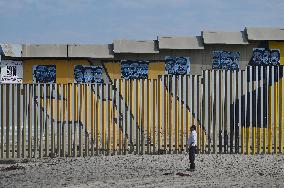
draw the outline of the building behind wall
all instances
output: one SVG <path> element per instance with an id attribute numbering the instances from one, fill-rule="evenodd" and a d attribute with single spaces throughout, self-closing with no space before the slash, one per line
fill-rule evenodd
<path id="1" fill-rule="evenodd" d="M 173 58 L 185 57 L 189 65 L 189 71 L 182 73 L 177 72 L 173 74 L 191 74 L 195 75 L 202 74 L 202 70 L 212 69 L 212 64 L 219 61 L 223 63 L 231 61 L 238 63 L 238 69 L 244 69 L 252 62 L 254 49 L 258 48 L 271 49 L 277 49 L 280 53 L 280 64 L 284 64 L 284 59 L 283 55 L 284 47 L 284 30 L 280 28 L 256 28 L 246 27 L 244 31 L 236 32 L 201 31 L 201 36 L 193 37 L 187 36 L 183 37 L 169 36 L 160 36 L 155 40 L 145 40 L 141 41 L 129 40 L 114 40 L 112 44 L 100 45 L 62 44 L 58 45 L 39 45 L 33 44 L 13 45 L 1 44 L 2 58 L 2 67 L 6 61 L 13 66 L 13 62 L 22 62 L 22 70 L 19 71 L 23 73 L 22 83 L 31 83 L 36 82 L 35 78 L 35 71 L 43 71 L 47 70 L 55 77 L 52 82 L 50 79 L 45 82 L 68 83 L 77 82 L 74 78 L 75 68 L 77 65 L 77 70 L 84 69 L 87 74 L 96 74 L 96 77 L 101 77 L 102 81 L 106 83 L 110 82 L 114 79 L 127 78 L 136 78 L 123 76 L 121 70 L 121 63 L 130 61 L 131 65 L 124 65 L 130 69 L 136 69 L 131 72 L 140 71 L 144 68 L 138 67 L 143 63 L 148 64 L 148 71 L 146 75 L 149 79 L 157 78 L 160 75 L 167 74 L 165 60 Z M 222 67 L 213 67 L 213 68 L 230 69 L 233 67 L 225 65 Z M 174 59 L 177 63 L 181 59 Z M 96 67 L 102 67 L 98 70 Z M 80 70 L 78 75 L 82 74 Z M 96 82 L 95 80 L 90 82 Z"/>

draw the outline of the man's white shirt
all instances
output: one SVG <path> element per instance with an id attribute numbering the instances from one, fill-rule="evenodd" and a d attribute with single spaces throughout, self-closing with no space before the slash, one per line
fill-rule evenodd
<path id="1" fill-rule="evenodd" d="M 197 134 L 195 130 L 191 132 L 189 136 L 188 143 L 189 146 L 197 146 Z"/>

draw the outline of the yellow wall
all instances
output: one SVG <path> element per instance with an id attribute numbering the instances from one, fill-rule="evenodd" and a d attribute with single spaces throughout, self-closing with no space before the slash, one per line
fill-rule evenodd
<path id="1" fill-rule="evenodd" d="M 149 67 L 148 78 L 151 79 L 157 79 L 158 77 L 158 75 L 164 75 L 165 73 L 165 63 L 163 62 L 160 62 L 156 63 L 149 63 Z"/>
<path id="2" fill-rule="evenodd" d="M 33 66 L 36 65 L 56 65 L 56 83 L 73 83 L 74 79 L 74 65 L 90 65 L 90 63 L 86 60 L 55 60 L 42 59 L 38 60 L 25 60 L 23 64 L 23 83 L 33 83 Z"/>
<path id="3" fill-rule="evenodd" d="M 108 74 L 109 75 L 111 80 L 115 79 L 119 79 L 121 78 L 120 63 L 118 62 L 107 62 L 105 63 L 104 64 L 104 65 Z"/>
<path id="4" fill-rule="evenodd" d="M 279 49 L 280 51 L 280 64 L 283 65 L 284 65 L 284 42 L 273 41 L 269 41 L 269 48 L 272 49 Z"/>
<path id="5" fill-rule="evenodd" d="M 152 62 L 154 63 L 149 63 L 149 67 L 148 78 L 151 79 L 157 79 L 158 77 L 158 75 L 162 75 L 165 74 L 165 66 L 164 62 Z M 105 62 L 104 65 L 108 73 L 108 74 L 112 80 L 115 79 L 121 79 L 121 72 L 120 63 L 118 62 Z"/>
<path id="6" fill-rule="evenodd" d="M 56 83 L 73 83 L 74 79 L 74 66 L 77 65 L 91 65 L 89 64 L 91 63 L 86 60 L 62 60 L 42 59 L 37 59 L 33 60 L 25 60 L 23 64 L 23 72 L 24 70 L 23 79 L 23 83 L 33 83 L 33 66 L 36 65 L 56 65 Z M 118 62 L 103 62 L 104 66 L 111 80 L 115 79 L 119 79 L 121 78 L 121 74 L 120 63 Z M 165 67 L 164 62 L 155 62 L 153 63 L 149 63 L 149 73 L 148 78 L 151 79 L 157 79 L 159 75 L 163 75 L 165 72 Z"/>

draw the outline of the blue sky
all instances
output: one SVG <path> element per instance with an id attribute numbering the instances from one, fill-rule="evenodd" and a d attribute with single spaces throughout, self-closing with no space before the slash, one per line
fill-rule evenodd
<path id="1" fill-rule="evenodd" d="M 172 36 L 200 35 L 200 31 L 204 30 L 221 31 L 238 31 L 243 30 L 245 26 L 269 26 L 284 27 L 284 0 L 0 0 L 0 42 L 23 43 L 40 43 L 38 44 L 58 43 L 106 44 L 111 42 L 115 39 L 134 39 L 141 40 L 148 39 L 152 40 L 159 36 Z"/>

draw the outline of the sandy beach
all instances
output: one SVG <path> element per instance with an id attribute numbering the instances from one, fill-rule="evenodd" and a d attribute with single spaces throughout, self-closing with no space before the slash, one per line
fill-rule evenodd
<path id="1" fill-rule="evenodd" d="M 188 156 L 184 154 L 176 155 L 149 155 L 139 156 L 135 155 L 117 156 L 101 156 L 81 158 L 62 158 L 29 160 L 1 161 L 0 168 L 0 187 L 100 187 L 253 187 L 284 187 L 284 159 L 283 155 L 259 155 L 251 156 L 222 154 L 224 155 L 209 155 L 201 154 L 196 156 L 196 164 L 197 168 L 195 172 L 188 171 Z"/>

